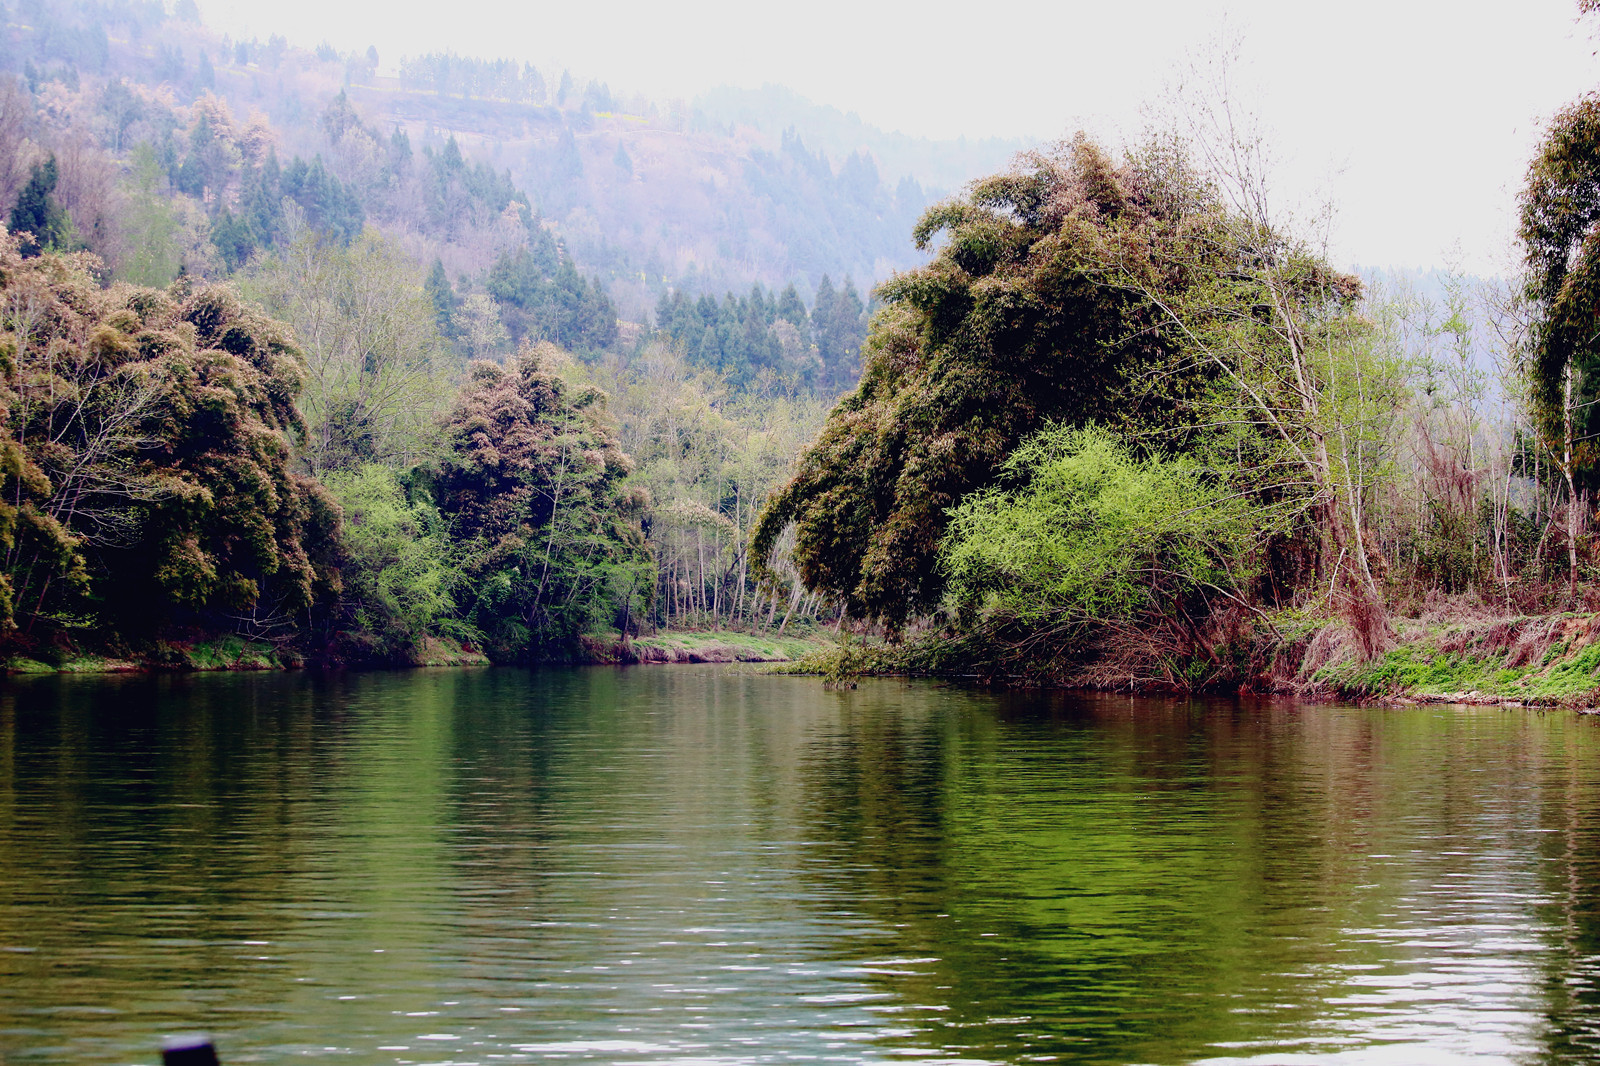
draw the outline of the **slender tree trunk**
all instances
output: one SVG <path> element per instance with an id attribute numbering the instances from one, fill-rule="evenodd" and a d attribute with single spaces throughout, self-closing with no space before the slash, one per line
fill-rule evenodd
<path id="1" fill-rule="evenodd" d="M 720 531 L 714 531 L 712 556 L 713 576 L 711 589 L 712 593 L 712 606 L 711 610 L 714 626 L 719 626 L 721 622 L 721 613 L 723 606 L 724 573 L 720 571 Z"/>
<path id="2" fill-rule="evenodd" d="M 803 588 L 797 576 L 788 609 L 778 630 L 778 635 L 782 636 L 803 593 Z"/>
<path id="3" fill-rule="evenodd" d="M 735 515 L 735 528 L 741 538 L 742 546 L 739 550 L 739 565 L 738 596 L 734 608 L 732 624 L 730 628 L 742 625 L 747 583 L 748 545 L 748 537 L 741 524 L 741 490 L 736 484 Z"/>
<path id="4" fill-rule="evenodd" d="M 706 613 L 706 589 L 705 564 L 703 538 L 703 531 L 697 527 L 696 532 L 698 573 L 699 611 L 703 619 Z"/>
<path id="5" fill-rule="evenodd" d="M 1569 569 L 1569 597 L 1575 594 L 1577 571 L 1577 556 L 1576 547 L 1578 499 L 1573 474 L 1573 456 L 1574 436 L 1572 412 L 1573 408 L 1574 374 L 1572 362 L 1568 359 L 1564 373 L 1564 425 L 1563 472 L 1568 489 L 1567 542 Z"/>

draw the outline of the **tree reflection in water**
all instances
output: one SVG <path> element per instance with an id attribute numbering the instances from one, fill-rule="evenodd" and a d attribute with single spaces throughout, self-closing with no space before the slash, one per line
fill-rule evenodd
<path id="1" fill-rule="evenodd" d="M 169 1030 L 214 1029 L 229 1062 L 336 1053 L 351 1062 L 913 1060 L 1129 1062 L 1416 1059 L 1576 1062 L 1596 1057 L 1599 723 L 1564 714 L 1433 708 L 1408 710 L 972 693 L 919 683 L 872 682 L 845 694 L 736 667 L 41 679 L 9 683 L 0 694 L 0 1043 L 7 1061 L 143 1062 Z"/>

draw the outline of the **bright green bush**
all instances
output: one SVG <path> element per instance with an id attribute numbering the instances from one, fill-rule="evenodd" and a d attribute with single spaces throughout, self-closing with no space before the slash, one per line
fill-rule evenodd
<path id="1" fill-rule="evenodd" d="M 404 488 L 393 471 L 378 464 L 366 464 L 352 470 L 327 474 L 323 483 L 343 508 L 342 605 L 357 628 L 376 634 L 395 651 L 410 648 L 431 632 L 440 632 L 454 609 L 451 590 L 457 578 L 449 560 L 449 546 L 438 512 L 428 503 L 408 502 Z"/>
<path id="2" fill-rule="evenodd" d="M 1055 425 L 1026 440 L 1005 463 L 1000 485 L 971 495 L 953 511 L 939 560 L 948 580 L 948 602 L 968 625 L 978 619 L 1051 627 L 1127 620 L 1184 609 L 1192 598 L 1209 599 L 1240 587 L 1262 522 L 1242 499 L 1233 497 L 1189 461 L 1157 457 L 1139 459 L 1104 429 Z"/>

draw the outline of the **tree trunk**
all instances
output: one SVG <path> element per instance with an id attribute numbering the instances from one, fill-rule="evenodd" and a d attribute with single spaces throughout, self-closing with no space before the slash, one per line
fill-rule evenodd
<path id="1" fill-rule="evenodd" d="M 1574 372 L 1572 362 L 1568 359 L 1564 373 L 1564 423 L 1563 474 L 1567 485 L 1568 497 L 1567 526 L 1567 546 L 1569 565 L 1569 598 L 1575 594 L 1577 571 L 1577 556 L 1576 547 L 1578 502 L 1573 473 L 1573 454 L 1574 436 L 1572 410 L 1574 386 Z"/>

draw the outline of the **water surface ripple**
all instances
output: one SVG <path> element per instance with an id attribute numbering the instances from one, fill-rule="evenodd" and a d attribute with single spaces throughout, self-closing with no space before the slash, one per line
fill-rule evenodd
<path id="1" fill-rule="evenodd" d="M 0 688 L 0 1056 L 6 1063 L 154 1063 L 162 1034 L 200 1029 L 216 1033 L 226 1062 L 471 1063 L 1571 1063 L 1600 1061 L 1600 722 L 1559 713 L 1443 708 L 1386 709 L 969 693 L 924 683 L 872 682 L 846 694 L 737 667 L 19 679 Z"/>

